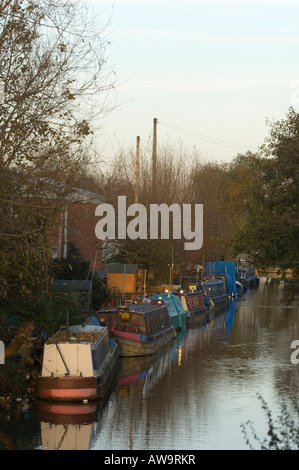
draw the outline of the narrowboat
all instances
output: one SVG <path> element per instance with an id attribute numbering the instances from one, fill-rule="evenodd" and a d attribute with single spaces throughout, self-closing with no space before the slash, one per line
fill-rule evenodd
<path id="1" fill-rule="evenodd" d="M 185 329 L 186 325 L 186 312 L 177 296 L 175 294 L 168 292 L 170 293 L 163 293 L 154 295 L 148 298 L 152 303 L 156 302 L 157 303 L 165 304 L 168 309 L 170 320 L 171 325 L 177 330 Z"/>
<path id="2" fill-rule="evenodd" d="M 240 266 L 238 267 L 238 271 L 237 273 L 238 279 L 242 284 L 248 288 L 251 288 L 258 287 L 259 283 L 259 278 L 260 277 L 256 276 L 254 268 L 253 268 L 249 266 Z"/>
<path id="3" fill-rule="evenodd" d="M 117 372 L 118 366 L 118 346 L 109 336 L 108 327 L 85 324 L 83 325 L 76 325 L 61 329 L 46 341 L 44 345 L 42 371 L 37 380 L 37 397 L 46 400 L 64 402 L 72 402 L 90 400 L 98 400 L 105 397 Z"/>
<path id="4" fill-rule="evenodd" d="M 162 305 L 151 303 L 137 303 L 124 307 L 117 308 L 115 307 L 106 308 L 96 312 L 96 316 L 101 324 L 107 325 L 112 338 L 119 344 L 119 357 L 131 357 L 151 355 L 169 343 L 175 340 L 175 329 L 171 324 L 168 310 L 166 305 Z"/>
<path id="5" fill-rule="evenodd" d="M 190 292 L 184 292 L 182 289 L 177 295 L 179 298 L 182 306 L 186 313 L 186 326 L 189 327 L 198 326 L 202 326 L 206 324 L 208 320 L 208 312 L 207 308 L 205 304 L 204 294 L 202 290 L 198 290 Z"/>
<path id="6" fill-rule="evenodd" d="M 211 279 L 203 281 L 203 288 L 205 299 L 205 303 L 208 309 L 216 313 L 226 309 L 228 301 L 228 299 L 225 282 L 220 279 Z"/>
<path id="7" fill-rule="evenodd" d="M 235 263 L 232 261 L 217 261 L 213 262 L 209 262 L 205 264 L 205 279 L 208 279 L 212 277 L 216 278 L 221 279 L 225 282 L 227 293 L 230 298 L 236 297 L 238 295 L 237 276 Z"/>

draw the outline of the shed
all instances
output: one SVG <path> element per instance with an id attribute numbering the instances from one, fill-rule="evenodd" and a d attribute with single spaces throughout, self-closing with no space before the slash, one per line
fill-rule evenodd
<path id="1" fill-rule="evenodd" d="M 136 293 L 136 286 L 138 271 L 138 267 L 134 264 L 129 264 L 111 263 L 103 266 L 103 270 L 99 271 L 96 271 L 97 276 L 101 279 L 107 278 L 108 286 L 112 289 L 116 289 L 120 293 Z"/>

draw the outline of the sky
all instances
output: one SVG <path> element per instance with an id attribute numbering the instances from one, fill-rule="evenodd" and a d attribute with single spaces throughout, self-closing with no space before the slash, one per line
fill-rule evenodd
<path id="1" fill-rule="evenodd" d="M 95 13 L 100 13 L 104 20 L 110 17 L 108 63 L 116 73 L 118 85 L 115 91 L 117 98 L 117 106 L 105 121 L 97 139 L 99 150 L 106 161 L 112 158 L 122 149 L 135 149 L 138 135 L 142 151 L 152 149 L 153 119 L 157 119 L 157 147 L 168 145 L 174 148 L 180 146 L 188 152 L 196 149 L 205 159 L 215 162 L 229 162 L 239 153 L 258 150 L 270 130 L 266 120 L 274 121 L 284 119 L 291 106 L 299 113 L 299 1 L 241 0 L 87 0 Z"/>

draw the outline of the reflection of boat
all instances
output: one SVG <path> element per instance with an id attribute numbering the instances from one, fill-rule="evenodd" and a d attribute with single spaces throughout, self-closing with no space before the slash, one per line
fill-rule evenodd
<path id="1" fill-rule="evenodd" d="M 95 427 L 101 417 L 106 402 L 91 401 L 86 404 L 78 403 L 60 403 L 38 400 L 37 407 L 38 417 L 41 427 L 41 441 L 43 450 L 87 450 L 91 448 Z"/>
<path id="2" fill-rule="evenodd" d="M 236 311 L 237 300 L 233 298 L 228 304 L 226 310 L 223 311 L 217 315 L 213 315 L 213 314 L 210 316 L 209 321 L 206 326 L 206 328 L 211 329 L 211 328 L 215 329 L 219 329 L 223 328 L 228 331 L 232 331 L 233 330 L 234 322 Z"/>
<path id="3" fill-rule="evenodd" d="M 42 400 L 38 400 L 37 407 L 39 421 L 42 421 L 57 425 L 61 424 L 65 426 L 72 424 L 72 425 L 89 424 L 96 420 L 97 401 L 93 400 L 85 404 L 79 402 L 69 403 L 53 402 Z"/>
<path id="4" fill-rule="evenodd" d="M 97 312 L 96 316 L 101 323 L 107 325 L 111 335 L 117 342 L 119 346 L 119 357 L 125 357 L 151 355 L 164 346 L 169 342 L 173 342 L 175 337 L 175 331 L 170 322 L 169 313 L 166 305 L 161 305 L 149 303 L 130 304 L 128 307 L 110 308 L 103 309 Z"/>
<path id="5" fill-rule="evenodd" d="M 118 346 L 109 336 L 107 327 L 91 325 L 73 325 L 67 329 L 60 330 L 47 341 L 44 346 L 43 363 L 42 373 L 37 382 L 37 394 L 38 398 L 54 401 L 71 401 L 94 400 L 104 398 L 112 382 L 117 370 Z"/>
<path id="6" fill-rule="evenodd" d="M 197 288 L 200 289 L 193 292 L 186 292 L 182 291 L 176 295 L 179 296 L 182 306 L 186 312 L 186 327 L 198 326 L 202 326 L 207 323 L 208 317 L 208 312 L 205 303 L 203 291 L 201 285 Z"/>
<path id="7" fill-rule="evenodd" d="M 228 299 L 227 298 L 227 294 L 225 284 L 223 280 L 217 279 L 210 279 L 203 282 L 203 286 L 206 306 L 209 308 L 209 311 L 215 311 L 213 312 L 224 311 L 226 308 Z"/>
<path id="8" fill-rule="evenodd" d="M 230 330 L 233 329 L 236 312 L 236 301 L 235 299 L 231 301 L 230 301 L 228 305 L 225 317 L 225 328 L 226 330 Z"/>
<path id="9" fill-rule="evenodd" d="M 171 349 L 169 345 L 161 349 L 155 354 L 150 356 L 123 358 L 120 359 L 118 382 L 121 392 L 129 388 L 131 392 L 135 389 L 143 390 L 142 391 L 143 398 L 155 384 L 155 383 L 165 372 L 169 363 L 169 353 Z"/>
<path id="10" fill-rule="evenodd" d="M 177 330 L 184 329 L 186 325 L 186 312 L 183 307 L 177 296 L 171 293 L 161 293 L 150 297 L 149 300 L 152 302 L 158 302 L 160 301 L 167 305 L 169 313 L 171 325 Z"/>

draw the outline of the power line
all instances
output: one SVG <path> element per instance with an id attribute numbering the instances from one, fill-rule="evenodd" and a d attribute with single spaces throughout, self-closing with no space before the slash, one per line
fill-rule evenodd
<path id="1" fill-rule="evenodd" d="M 245 150 L 243 149 L 249 150 L 250 148 L 243 145 L 238 144 L 206 136 L 193 131 L 188 130 L 172 124 L 168 123 L 167 122 L 158 120 L 159 124 L 163 125 L 171 129 L 176 130 L 196 138 L 198 138 L 205 141 L 219 145 L 220 145 L 237 149 L 240 149 Z"/>

